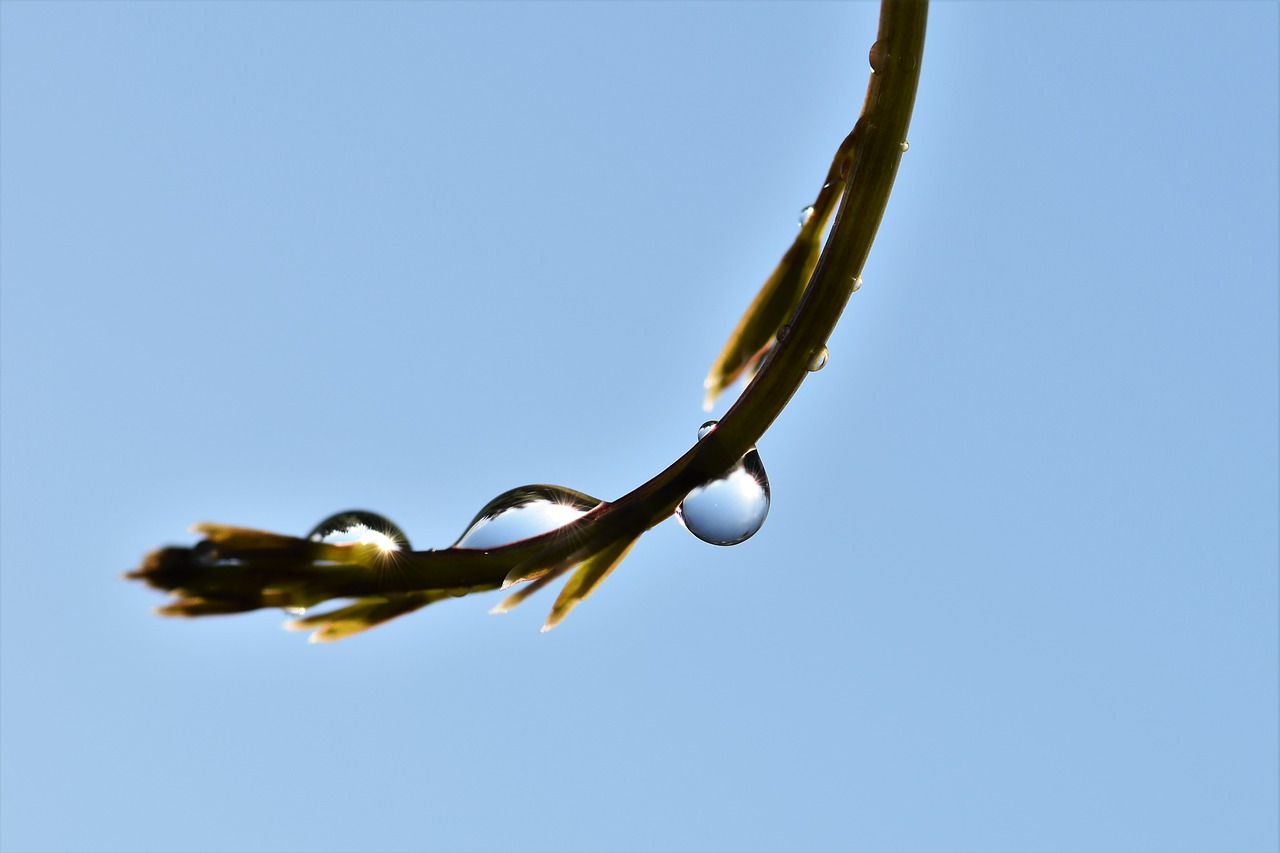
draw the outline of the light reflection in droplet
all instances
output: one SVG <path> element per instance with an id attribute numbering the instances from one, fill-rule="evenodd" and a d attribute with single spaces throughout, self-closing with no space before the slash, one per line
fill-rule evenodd
<path id="1" fill-rule="evenodd" d="M 396 524 L 380 514 L 364 510 L 349 510 L 332 515 L 318 524 L 305 537 L 311 541 L 338 544 L 356 543 L 374 545 L 388 552 L 410 550 L 408 537 Z"/>
<path id="2" fill-rule="evenodd" d="M 552 531 L 576 520 L 602 502 L 598 499 L 574 490 L 552 485 L 529 485 L 507 491 L 490 501 L 476 516 L 453 546 L 457 548 L 480 549 L 494 548 Z"/>
<path id="3" fill-rule="evenodd" d="M 768 514 L 770 499 L 770 488 L 768 478 L 758 452 L 753 447 L 736 465 L 723 475 L 690 491 L 676 510 L 676 516 L 689 531 L 702 540 L 715 545 L 735 545 L 751 537 L 759 530 Z M 710 420 L 699 431 L 699 439 L 704 438 L 716 423 Z"/>

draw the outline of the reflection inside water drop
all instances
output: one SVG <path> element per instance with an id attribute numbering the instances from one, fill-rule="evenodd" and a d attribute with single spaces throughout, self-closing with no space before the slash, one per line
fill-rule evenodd
<path id="1" fill-rule="evenodd" d="M 715 545 L 735 545 L 751 537 L 759 530 L 768 514 L 770 502 L 770 488 L 768 478 L 757 450 L 753 448 L 732 468 L 722 476 L 690 491 L 676 510 L 676 516 L 689 531 L 702 540 Z M 716 422 L 708 421 L 699 431 L 699 438 L 704 438 Z"/>
<path id="2" fill-rule="evenodd" d="M 490 501 L 477 515 L 452 547 L 458 548 L 485 549 L 497 547 L 549 532 L 576 520 L 602 502 L 598 499 L 574 490 L 552 485 L 528 485 L 509 490 Z"/>
<path id="3" fill-rule="evenodd" d="M 409 539 L 398 526 L 382 515 L 364 510 L 349 510 L 332 515 L 318 524 L 305 537 L 314 542 L 323 542 L 331 544 L 345 544 L 354 543 L 375 545 L 384 551 L 410 550 Z"/>

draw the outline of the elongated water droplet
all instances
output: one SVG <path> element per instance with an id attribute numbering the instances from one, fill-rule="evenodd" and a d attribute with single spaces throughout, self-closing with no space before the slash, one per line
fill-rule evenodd
<path id="1" fill-rule="evenodd" d="M 809 372 L 816 372 L 825 367 L 829 359 L 829 353 L 827 348 L 823 347 L 820 351 L 813 356 L 808 366 Z"/>
<path id="2" fill-rule="evenodd" d="M 763 524 L 769 510 L 770 498 L 769 482 L 758 452 L 753 448 L 739 460 L 737 464 L 722 476 L 692 490 L 677 508 L 676 516 L 685 527 L 698 538 L 711 544 L 728 546 L 741 543 L 755 534 Z M 699 431 L 699 439 L 704 438 L 716 422 L 708 421 Z"/>
<path id="3" fill-rule="evenodd" d="M 385 551 L 410 550 L 409 539 L 398 526 L 382 515 L 364 510 L 349 510 L 332 515 L 314 527 L 307 535 L 308 540 L 333 544 L 355 543 L 376 545 Z"/>
<path id="4" fill-rule="evenodd" d="M 856 292 L 862 287 L 863 281 L 861 275 L 858 275 L 855 279 L 853 283 L 851 292 Z"/>
<path id="5" fill-rule="evenodd" d="M 902 152 L 908 151 L 910 146 L 908 140 L 903 140 L 900 144 L 900 148 Z"/>
<path id="6" fill-rule="evenodd" d="M 807 224 L 815 213 L 815 207 L 812 205 L 808 205 L 801 210 L 798 219 L 799 225 L 802 227 Z"/>
<path id="7" fill-rule="evenodd" d="M 458 548 L 485 549 L 497 547 L 552 531 L 577 519 L 601 503 L 599 499 L 559 486 L 538 484 L 523 486 L 507 491 L 490 501 L 476 516 L 452 547 Z"/>

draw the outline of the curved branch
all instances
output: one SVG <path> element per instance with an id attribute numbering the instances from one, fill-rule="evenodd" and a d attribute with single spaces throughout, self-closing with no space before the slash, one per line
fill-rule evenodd
<path id="1" fill-rule="evenodd" d="M 535 587 L 576 565 L 592 561 L 593 577 L 569 584 L 588 592 L 642 533 L 669 517 L 690 491 L 729 470 L 758 442 L 808 375 L 810 362 L 822 351 L 858 281 L 885 209 L 904 148 L 919 77 L 927 14 L 927 0 L 883 0 L 877 40 L 871 50 L 872 73 L 861 115 L 839 150 L 817 201 L 824 221 L 837 192 L 842 191 L 831 232 L 794 311 L 755 376 L 713 430 L 657 476 L 613 502 L 605 502 L 562 528 L 508 545 L 484 550 L 460 548 L 390 553 L 365 545 L 332 545 L 267 532 L 217 525 L 197 525 L 208 539 L 194 548 L 166 548 L 150 553 L 140 568 L 126 575 L 177 595 L 179 600 L 160 610 L 171 616 L 244 611 L 261 607 L 306 607 L 332 598 L 367 597 L 392 602 L 356 631 L 451 594 L 493 589 L 536 577 Z M 565 602 L 562 593 L 557 620 L 578 600 Z"/>

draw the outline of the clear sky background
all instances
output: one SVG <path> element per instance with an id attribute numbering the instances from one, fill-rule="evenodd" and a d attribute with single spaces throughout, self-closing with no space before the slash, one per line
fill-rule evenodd
<path id="1" fill-rule="evenodd" d="M 555 594 L 545 592 L 506 616 L 487 616 L 496 594 L 446 602 L 336 645 L 309 645 L 274 612 L 185 622 L 149 615 L 162 596 L 118 577 L 154 546 L 195 541 L 186 526 L 208 519 L 301 534 L 332 511 L 358 506 L 389 514 L 420 548 L 449 544 L 486 500 L 514 485 L 548 481 L 614 499 L 686 451 L 701 421 L 701 379 L 738 316 L 791 239 L 864 95 L 878 10 L 873 4 L 7 3 L 0 5 L 0 249 L 3 460 L 0 843 L 5 851 L 927 850 L 940 851 L 1259 851 L 1277 849 L 1278 40 L 1280 9 L 1275 3 L 940 3 L 933 8 L 910 149 L 864 278 L 830 344 L 830 365 L 811 377 L 759 446 L 774 492 L 769 521 L 747 544 L 718 549 L 668 521 L 645 537 L 618 571 L 553 633 L 537 632 Z"/>

